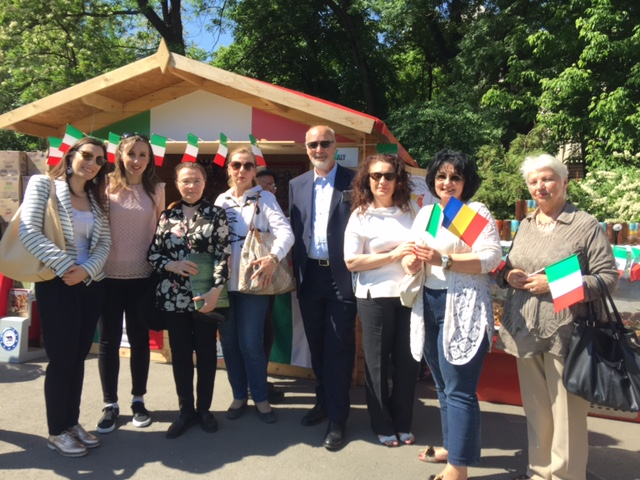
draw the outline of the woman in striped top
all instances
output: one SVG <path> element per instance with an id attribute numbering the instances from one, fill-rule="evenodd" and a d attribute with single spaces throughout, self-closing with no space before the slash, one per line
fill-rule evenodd
<path id="1" fill-rule="evenodd" d="M 45 396 L 49 434 L 48 447 L 66 456 L 76 457 L 85 455 L 89 448 L 99 447 L 100 439 L 86 432 L 78 423 L 84 372 L 84 361 L 89 352 L 99 316 L 105 300 L 105 292 L 102 280 L 111 241 L 105 206 L 106 166 L 106 150 L 102 142 L 97 139 L 87 137 L 77 141 L 48 175 L 33 176 L 25 192 L 20 230 L 20 238 L 28 250 L 56 274 L 54 279 L 34 284 L 45 347 L 49 360 L 45 380 Z M 65 240 L 65 248 L 60 248 L 43 235 L 43 218 L 51 187 L 50 177 L 55 179 L 55 193 L 58 203 L 58 211 Z"/>

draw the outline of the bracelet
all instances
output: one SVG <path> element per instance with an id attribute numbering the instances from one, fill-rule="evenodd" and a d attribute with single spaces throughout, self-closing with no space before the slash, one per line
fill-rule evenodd
<path id="1" fill-rule="evenodd" d="M 268 255 L 273 261 L 276 266 L 278 263 L 278 259 L 276 254 L 270 253 Z"/>

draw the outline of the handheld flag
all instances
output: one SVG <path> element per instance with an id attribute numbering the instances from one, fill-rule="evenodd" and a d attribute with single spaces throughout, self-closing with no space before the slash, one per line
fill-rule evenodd
<path id="1" fill-rule="evenodd" d="M 640 248 L 631 247 L 631 256 L 632 260 L 630 268 L 630 281 L 634 282 L 635 281 L 640 280 Z"/>
<path id="2" fill-rule="evenodd" d="M 222 167 L 225 165 L 226 159 L 228 152 L 227 141 L 227 137 L 221 132 L 220 139 L 218 149 L 215 157 L 213 163 Z"/>
<path id="3" fill-rule="evenodd" d="M 429 220 L 426 227 L 425 231 L 429 234 L 435 239 L 438 230 L 440 226 L 442 214 L 442 210 L 440 205 L 437 203 L 433 205 Z"/>
<path id="4" fill-rule="evenodd" d="M 54 137 L 48 137 L 49 143 L 49 147 L 47 165 L 54 166 L 58 164 L 61 160 L 64 153 L 59 149 L 62 143 L 62 139 Z"/>
<path id="5" fill-rule="evenodd" d="M 251 142 L 251 148 L 253 153 L 256 158 L 257 164 L 259 166 L 265 166 L 267 165 L 260 149 L 257 145 L 257 140 L 252 134 L 248 134 Z"/>
<path id="6" fill-rule="evenodd" d="M 84 137 L 84 134 L 79 130 L 67 123 L 66 131 L 59 149 L 65 155 L 76 142 Z"/>
<path id="7" fill-rule="evenodd" d="M 162 166 L 166 149 L 167 138 L 159 135 L 153 134 L 150 141 L 155 161 L 155 165 L 159 167 Z"/>
<path id="8" fill-rule="evenodd" d="M 613 246 L 613 251 L 617 268 L 620 276 L 621 278 L 627 266 L 627 250 L 626 246 Z"/>
<path id="9" fill-rule="evenodd" d="M 455 197 L 451 197 L 448 202 L 443 211 L 444 220 L 442 225 L 470 246 L 472 246 L 482 231 L 489 222 L 487 219 Z"/>
<path id="10" fill-rule="evenodd" d="M 578 256 L 575 254 L 567 258 L 545 268 L 550 290 L 554 303 L 555 312 L 558 312 L 585 299 L 584 290 Z"/>
<path id="11" fill-rule="evenodd" d="M 181 162 L 183 163 L 190 162 L 196 162 L 197 157 L 199 149 L 198 144 L 199 139 L 195 134 L 188 133 L 187 146 Z"/>
<path id="12" fill-rule="evenodd" d="M 107 149 L 107 158 L 110 163 L 115 163 L 115 159 L 116 155 L 117 147 L 120 141 L 120 136 L 114 133 L 110 132 L 109 133 Z"/>

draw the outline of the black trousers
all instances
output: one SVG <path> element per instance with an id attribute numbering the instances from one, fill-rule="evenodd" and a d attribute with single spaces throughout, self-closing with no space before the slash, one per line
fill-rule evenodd
<path id="1" fill-rule="evenodd" d="M 303 283 L 298 294 L 300 308 L 304 327 L 310 350 L 312 367 L 317 380 L 316 393 L 316 404 L 326 407 L 330 421 L 346 422 L 349 414 L 350 404 L 349 392 L 352 381 L 352 374 L 355 358 L 355 327 L 356 305 L 355 301 L 345 300 L 338 291 L 329 268 L 320 266 L 313 262 L 308 262 Z"/>
<path id="2" fill-rule="evenodd" d="M 137 303 L 140 298 L 140 294 L 146 283 L 147 279 L 112 279 L 108 278 L 104 280 L 108 300 L 98 323 L 98 327 L 100 338 L 98 364 L 103 393 L 103 399 L 105 403 L 116 403 L 118 399 L 118 383 L 120 362 L 119 351 L 123 330 L 123 313 L 125 317 L 127 337 L 130 345 L 130 368 L 132 380 L 132 386 L 131 395 L 136 396 L 146 395 L 150 358 L 149 331 L 147 327 L 137 314 Z"/>
<path id="3" fill-rule="evenodd" d="M 167 323 L 172 359 L 172 368 L 181 414 L 191 414 L 196 411 L 203 413 L 209 410 L 211 406 L 217 365 L 216 337 L 217 331 L 217 325 L 206 321 L 200 316 L 189 313 L 162 312 Z M 196 355 L 197 379 L 195 400 L 193 386 L 194 372 L 193 351 Z"/>
<path id="4" fill-rule="evenodd" d="M 96 325 L 104 304 L 105 296 L 104 282 L 92 282 L 88 285 L 83 283 L 73 286 L 68 286 L 57 276 L 51 281 L 35 283 L 35 289 L 45 349 L 49 359 L 44 383 L 47 421 L 50 435 L 58 435 L 78 423 L 84 375 L 84 362 L 89 352 L 96 329 Z"/>
<path id="5" fill-rule="evenodd" d="M 375 434 L 387 436 L 400 432 L 407 433 L 411 431 L 416 382 L 419 363 L 414 360 L 410 351 L 410 309 L 401 305 L 399 298 L 378 298 L 356 299 L 363 333 L 363 348 L 366 366 L 366 397 L 371 426 Z M 392 379 L 392 389 L 389 388 L 389 370 L 391 362 L 393 364 Z"/>

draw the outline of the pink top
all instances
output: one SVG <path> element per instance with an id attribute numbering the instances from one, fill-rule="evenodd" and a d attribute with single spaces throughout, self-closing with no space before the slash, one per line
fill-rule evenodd
<path id="1" fill-rule="evenodd" d="M 145 278 L 150 275 L 152 268 L 147 259 L 147 252 L 155 231 L 158 219 L 165 206 L 165 183 L 159 183 L 156 188 L 155 197 L 155 205 L 145 192 L 142 185 L 132 185 L 127 189 L 123 189 L 117 194 L 108 193 L 109 203 L 109 216 L 112 241 L 110 252 L 105 267 L 105 273 L 108 278 L 125 279 Z"/>

